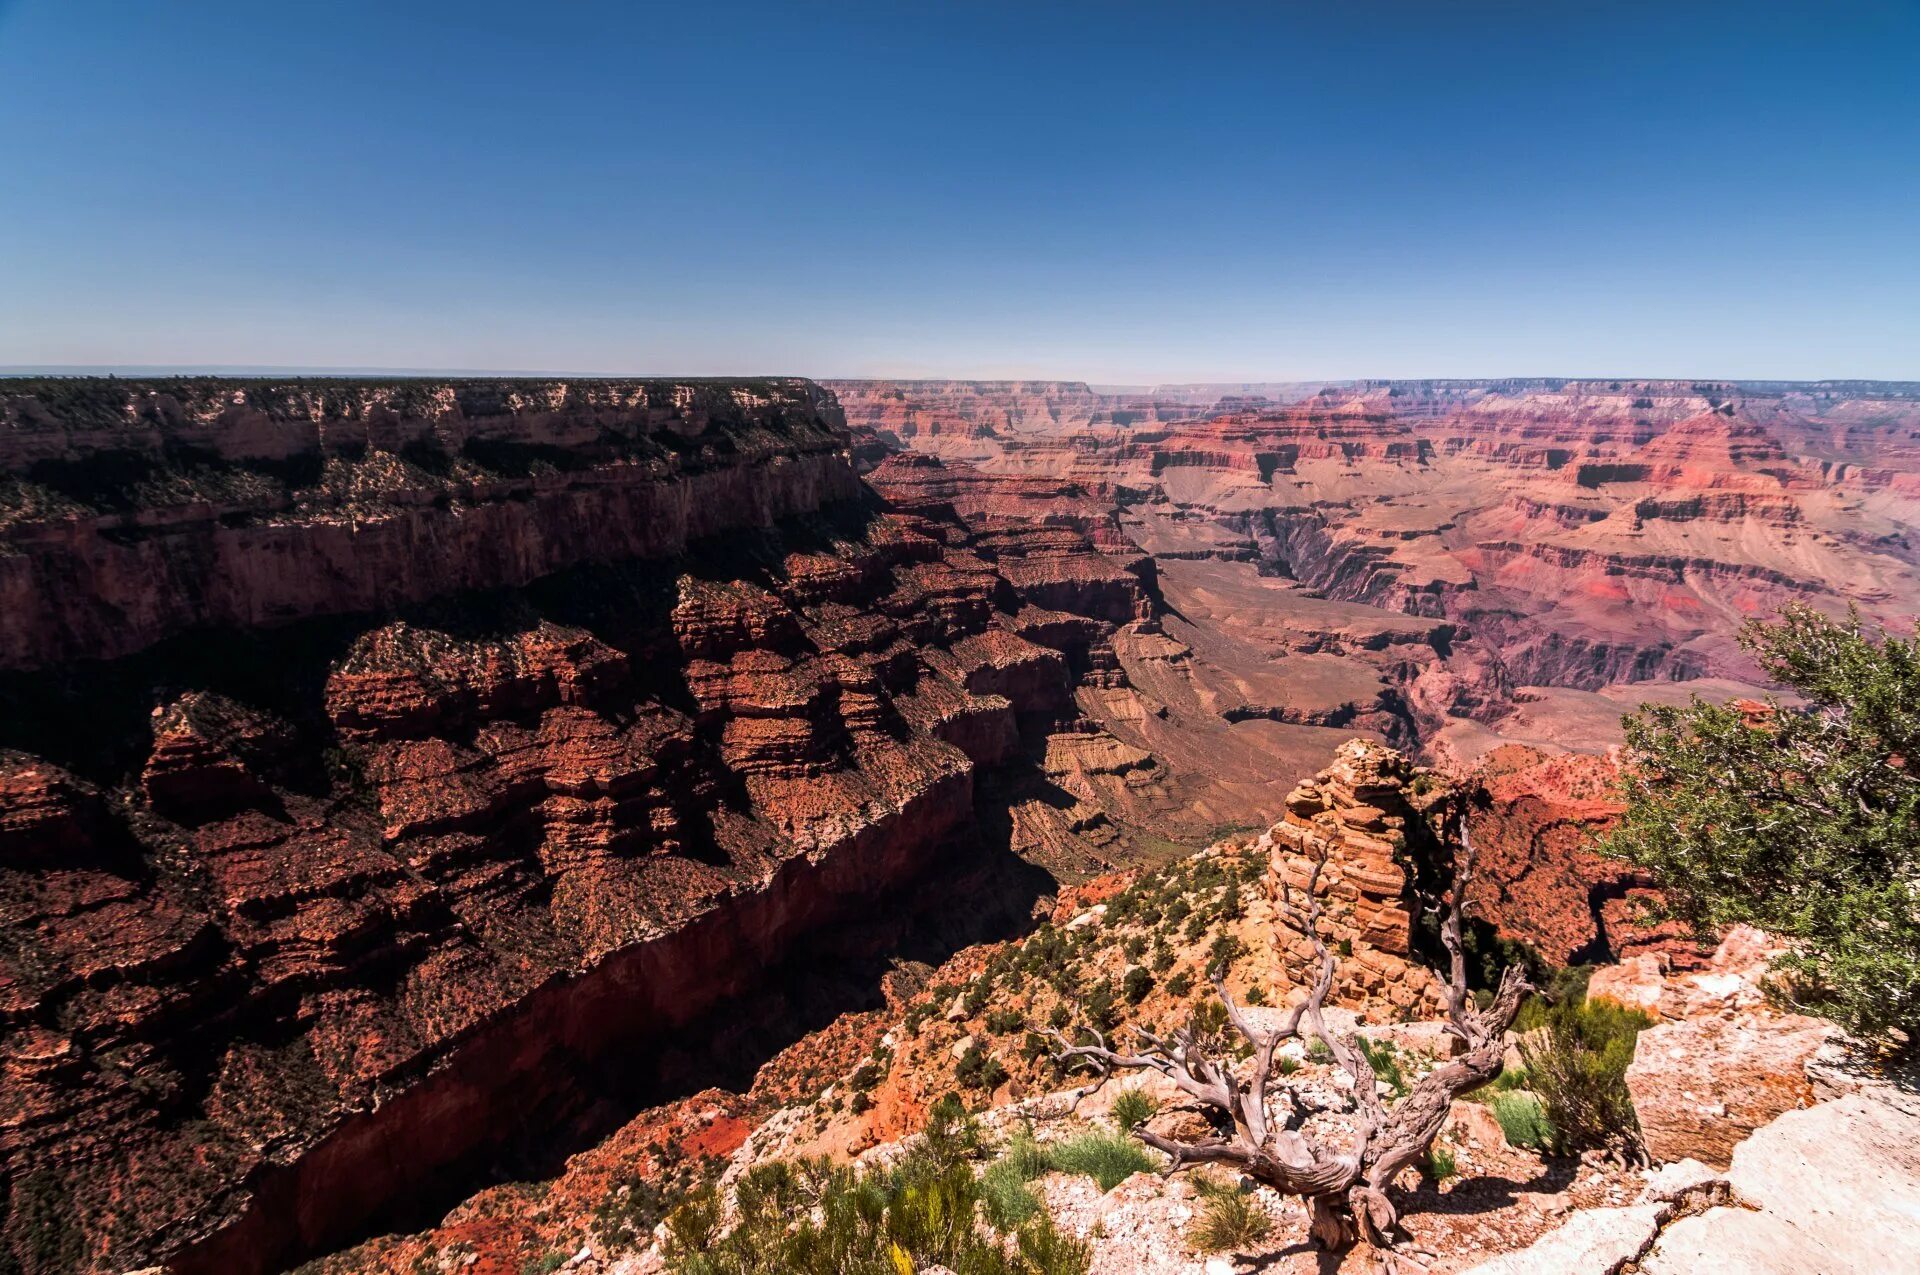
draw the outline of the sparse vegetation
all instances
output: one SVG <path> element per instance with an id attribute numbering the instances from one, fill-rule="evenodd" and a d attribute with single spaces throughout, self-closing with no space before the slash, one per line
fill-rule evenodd
<path id="1" fill-rule="evenodd" d="M 1143 1124 L 1159 1111 L 1159 1102 L 1152 1096 L 1137 1088 L 1126 1088 L 1115 1098 L 1111 1110 L 1114 1122 L 1122 1131 L 1130 1131 Z"/>
<path id="2" fill-rule="evenodd" d="M 1057 1171 L 1091 1177 L 1102 1191 L 1108 1191 L 1135 1173 L 1153 1171 L 1158 1167 L 1155 1158 L 1135 1139 L 1123 1134 L 1094 1130 L 1050 1145 L 1047 1149 L 1048 1163 Z"/>
<path id="3" fill-rule="evenodd" d="M 1012 1216 L 1025 1210 L 1006 1188 L 1025 1190 L 1017 1169 L 1000 1171 L 992 1188 L 972 1164 L 984 1153 L 977 1133 L 956 1102 L 945 1099 L 935 1107 L 921 1140 L 891 1168 L 859 1171 L 824 1160 L 773 1161 L 750 1168 L 733 1192 L 734 1218 L 729 1227 L 718 1191 L 710 1185 L 691 1197 L 668 1218 L 667 1261 L 677 1275 L 895 1275 L 938 1263 L 970 1275 L 1087 1275 L 1091 1255 L 1086 1245 L 1060 1232 L 1038 1205 L 1017 1223 Z M 995 1236 L 995 1228 L 1012 1239 L 1010 1245 Z"/>
<path id="4" fill-rule="evenodd" d="M 1262 1242 L 1273 1230 L 1273 1218 L 1248 1193 L 1235 1186 L 1215 1186 L 1203 1178 L 1195 1178 L 1196 1186 L 1200 1188 L 1204 1203 L 1187 1237 L 1194 1248 L 1202 1252 L 1215 1253 L 1244 1250 Z"/>
<path id="5" fill-rule="evenodd" d="M 1542 1104 L 1551 1132 L 1551 1146 L 1557 1151 L 1604 1150 L 1626 1161 L 1640 1158 L 1638 1121 L 1624 1080 L 1639 1031 L 1652 1022 L 1645 1014 L 1607 1002 L 1578 998 L 1552 1005 L 1531 1001 L 1516 1024 L 1530 1084 Z"/>
<path id="6" fill-rule="evenodd" d="M 1538 1097 L 1530 1092 L 1518 1090 L 1492 1094 L 1489 1105 L 1500 1125 L 1504 1136 L 1510 1145 L 1541 1150 L 1550 1149 L 1554 1143 L 1554 1129 Z"/>

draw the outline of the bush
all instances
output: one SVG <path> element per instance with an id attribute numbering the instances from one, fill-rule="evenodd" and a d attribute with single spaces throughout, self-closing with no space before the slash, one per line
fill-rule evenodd
<path id="1" fill-rule="evenodd" d="M 1131 1131 L 1153 1116 L 1159 1109 L 1159 1101 L 1138 1088 L 1127 1088 L 1117 1095 L 1111 1109 L 1112 1118 L 1122 1131 Z"/>
<path id="2" fill-rule="evenodd" d="M 1129 1005 L 1139 1005 L 1149 993 L 1154 985 L 1153 975 L 1143 967 L 1135 966 L 1127 971 L 1123 981 L 1123 996 Z"/>
<path id="3" fill-rule="evenodd" d="M 1362 1053 L 1366 1058 L 1376 1079 L 1388 1084 L 1395 1098 L 1404 1097 L 1410 1087 L 1395 1044 L 1390 1040 L 1373 1041 L 1359 1035 L 1356 1040 Z"/>
<path id="4" fill-rule="evenodd" d="M 1117 1004 L 1113 986 L 1110 981 L 1103 980 L 1094 985 L 1085 996 L 1081 1008 L 1088 1022 L 1102 1032 L 1110 1031 L 1119 1023 L 1121 1012 Z"/>
<path id="5" fill-rule="evenodd" d="M 1060 1233 L 1038 1205 L 1015 1222 L 1022 1207 L 1008 1187 L 1028 1196 L 1018 1167 L 976 1176 L 969 1161 L 979 1153 L 977 1131 L 953 1102 L 943 1099 L 934 1109 L 922 1140 L 892 1168 L 857 1171 L 822 1160 L 769 1163 L 753 1167 L 734 1190 L 735 1224 L 723 1232 L 720 1194 L 711 1184 L 691 1197 L 669 1217 L 666 1258 L 674 1275 L 891 1275 L 939 1264 L 973 1275 L 1086 1275 L 1091 1261 L 1088 1246 Z M 978 1223 L 984 1218 L 1014 1235 L 1014 1253 Z M 1004 1227 L 993 1215 L 1004 1208 Z M 1011 1155 L 996 1163 L 1016 1163 Z"/>
<path id="6" fill-rule="evenodd" d="M 988 1013 L 985 1022 L 986 1028 L 991 1033 L 998 1035 L 1006 1035 L 1022 1030 L 1025 1024 L 1024 1016 L 1016 1009 L 996 1009 Z"/>
<path id="7" fill-rule="evenodd" d="M 1195 1183 L 1204 1197 L 1201 1211 L 1189 1233 L 1189 1241 L 1197 1251 L 1215 1253 L 1247 1249 L 1265 1239 L 1273 1230 L 1273 1219 L 1249 1195 L 1237 1189 L 1205 1185 L 1206 1180 L 1196 1178 Z"/>
<path id="8" fill-rule="evenodd" d="M 1104 1193 L 1135 1173 L 1153 1171 L 1157 1164 L 1140 1143 L 1128 1136 L 1095 1130 L 1054 1144 L 1047 1150 L 1050 1165 L 1059 1171 L 1091 1177 Z"/>
<path id="9" fill-rule="evenodd" d="M 1421 1172 L 1436 1184 L 1445 1182 L 1456 1176 L 1458 1171 L 1457 1159 L 1452 1150 L 1436 1144 L 1430 1146 L 1421 1164 Z"/>
<path id="10" fill-rule="evenodd" d="M 1920 1049 L 1920 910 L 1914 907 L 1913 882 L 1920 879 L 1920 640 L 1867 634 L 1857 614 L 1840 623 L 1796 605 L 1774 622 L 1749 624 L 1740 638 L 1768 675 L 1806 698 L 1804 708 L 1770 702 L 1764 715 L 1694 699 L 1688 707 L 1645 707 L 1627 719 L 1626 812 L 1604 847 L 1653 871 L 1671 910 L 1709 933 L 1743 921 L 1796 941 L 1794 953 L 1780 960 L 1781 990 L 1802 1007 L 1831 1016 L 1855 1033 L 1901 1053 Z"/>
<path id="11" fill-rule="evenodd" d="M 995 1228 L 1003 1232 L 1012 1231 L 1040 1212 L 1042 1206 L 1039 1197 L 1026 1186 L 1030 1178 L 1024 1175 L 1010 1159 L 994 1161 L 981 1175 L 982 1203 L 986 1216 Z"/>
<path id="12" fill-rule="evenodd" d="M 1515 1024 L 1522 1031 L 1521 1051 L 1534 1093 L 1539 1097 L 1551 1126 L 1551 1146 L 1560 1153 L 1601 1148 L 1616 1153 L 1634 1153 L 1640 1144 L 1637 1118 L 1624 1079 L 1639 1031 L 1652 1022 L 1645 1014 L 1610 1002 L 1578 1000 L 1548 1007 L 1531 1001 Z"/>
<path id="13" fill-rule="evenodd" d="M 1547 1150 L 1554 1145 L 1553 1127 L 1538 1097 L 1527 1091 L 1509 1091 L 1492 1094 L 1489 1105 L 1500 1125 L 1507 1142 L 1513 1146 Z"/>
<path id="14" fill-rule="evenodd" d="M 992 1092 L 1008 1079 L 1008 1072 L 998 1059 L 982 1050 L 977 1045 L 968 1049 L 957 1062 L 955 1070 L 955 1079 L 963 1085 Z"/>

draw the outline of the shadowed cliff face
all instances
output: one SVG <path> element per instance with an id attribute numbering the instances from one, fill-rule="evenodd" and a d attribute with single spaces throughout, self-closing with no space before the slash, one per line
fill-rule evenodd
<path id="1" fill-rule="evenodd" d="M 185 1270 L 264 1271 L 353 1238 L 405 1200 L 486 1179 L 505 1148 L 580 1136 L 656 1073 L 645 1060 L 700 1017 L 790 983 L 776 973 L 803 941 L 831 927 L 854 963 L 906 941 L 890 898 L 933 873 L 974 883 L 976 920 L 1023 913 L 1034 881 L 993 861 L 1015 842 L 1041 859 L 1098 865 L 1117 833 L 1034 764 L 1056 733 L 1081 730 L 1071 692 L 1100 636 L 1151 608 L 1143 580 L 1076 530 L 978 535 L 938 510 L 890 511 L 854 475 L 832 401 L 804 382 L 752 385 L 190 387 L 58 385 L 9 398 L 6 665 L 0 668 L 0 973 L 7 1254 L 26 1272 L 119 1269 L 166 1257 Z M 974 813 L 981 786 L 1036 807 L 1032 831 Z"/>
<path id="2" fill-rule="evenodd" d="M 389 608 L 463 589 L 512 588 L 578 563 L 670 556 L 698 538 L 770 522 L 856 495 L 858 485 L 841 456 L 846 439 L 832 398 L 808 382 L 274 382 L 27 381 L 0 386 L 0 656 L 0 667 L 125 655 L 189 627 L 247 628 L 315 616 Z"/>

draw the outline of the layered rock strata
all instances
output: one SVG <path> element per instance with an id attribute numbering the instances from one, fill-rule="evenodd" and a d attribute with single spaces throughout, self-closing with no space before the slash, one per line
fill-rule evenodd
<path id="1" fill-rule="evenodd" d="M 1316 890 L 1323 912 L 1320 937 L 1340 955 L 1333 995 L 1340 1003 L 1373 1007 L 1396 1021 L 1444 1012 L 1440 986 L 1432 970 L 1415 958 L 1415 873 L 1449 870 L 1435 858 L 1439 849 L 1427 813 L 1446 785 L 1418 770 L 1396 751 L 1361 739 L 1341 747 L 1332 764 L 1288 794 L 1285 818 L 1270 830 L 1270 886 L 1301 911 L 1318 864 Z M 1296 932 L 1287 945 L 1297 969 L 1312 969 L 1317 963 L 1309 936 Z"/>
<path id="2" fill-rule="evenodd" d="M 806 384 L 202 387 L 126 384 L 10 398 L 7 663 L 0 675 L 1 1152 L 10 1186 L 1 1245 L 24 1272 L 122 1269 L 162 1258 L 178 1271 L 267 1271 L 350 1238 L 420 1192 L 480 1168 L 530 1135 L 588 1125 L 604 1096 L 649 1083 L 651 1056 L 701 1013 L 768 982 L 801 941 L 829 926 L 858 929 L 892 892 L 974 846 L 978 785 L 1039 784 L 1038 804 L 1069 808 L 1025 759 L 1079 729 L 1071 695 L 1101 634 L 1150 608 L 1142 580 L 1068 527 L 1037 538 L 977 535 L 954 520 L 887 510 L 855 476 L 832 403 Z M 1077 825 L 1048 826 L 1063 857 L 1113 836 L 1095 807 Z"/>

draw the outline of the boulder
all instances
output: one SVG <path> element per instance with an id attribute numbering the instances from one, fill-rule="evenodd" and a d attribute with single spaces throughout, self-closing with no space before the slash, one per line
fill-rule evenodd
<path id="1" fill-rule="evenodd" d="M 1574 1213 L 1567 1222 L 1523 1250 L 1502 1255 L 1472 1268 L 1466 1275 L 1612 1275 L 1647 1249 L 1657 1236 L 1665 1209 L 1657 1205 L 1637 1205 L 1628 1207 L 1595 1209 Z"/>
<path id="2" fill-rule="evenodd" d="M 1586 994 L 1590 1001 L 1607 1000 L 1628 1008 L 1639 1010 L 1657 1019 L 1660 1015 L 1660 1004 L 1667 980 L 1660 955 L 1650 953 L 1628 958 L 1615 965 L 1602 967 L 1593 973 Z"/>
<path id="3" fill-rule="evenodd" d="M 1866 1275 L 1914 1270 L 1920 1237 L 1920 1118 L 1871 1098 L 1854 1096 L 1785 1114 L 1735 1149 L 1727 1179 L 1742 1207 L 1718 1208 L 1670 1223 L 1640 1267 L 1645 1275 Z"/>
<path id="4" fill-rule="evenodd" d="M 1641 1033 L 1626 1078 L 1648 1154 L 1658 1162 L 1693 1158 L 1720 1169 L 1729 1164 L 1735 1146 L 1777 1116 L 1815 1101 L 1806 1065 L 1834 1031 L 1830 1024 L 1806 1017 L 1758 1012 L 1733 1017 L 1662 1023 Z"/>

